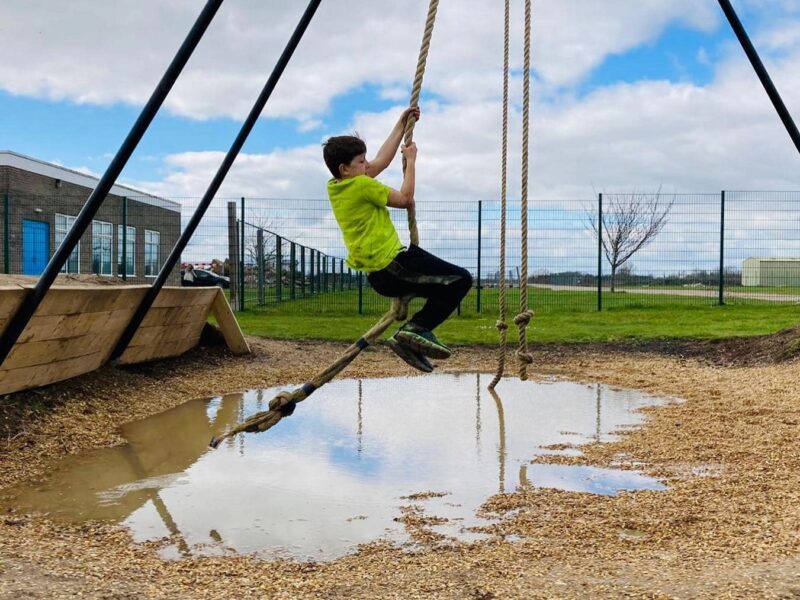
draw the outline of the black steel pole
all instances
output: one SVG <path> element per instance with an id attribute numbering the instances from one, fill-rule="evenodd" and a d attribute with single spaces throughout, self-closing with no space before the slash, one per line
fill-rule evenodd
<path id="1" fill-rule="evenodd" d="M 481 312 L 481 291 L 482 287 L 481 276 L 482 242 L 482 201 L 478 200 L 478 226 L 477 249 L 476 300 L 476 311 L 479 315 Z"/>
<path id="2" fill-rule="evenodd" d="M 0 365 L 4 361 L 40 304 L 95 215 L 170 91 L 185 65 L 195 49 L 224 0 L 209 0 L 170 64 L 144 108 L 102 177 L 82 208 L 73 225 L 47 265 L 33 290 L 26 296 L 21 305 L 9 322 L 0 340 Z"/>
<path id="3" fill-rule="evenodd" d="M 598 231 L 597 282 L 597 308 L 598 312 L 602 311 L 602 248 L 603 226 L 603 195 L 601 192 L 598 196 Z"/>
<path id="4" fill-rule="evenodd" d="M 724 254 L 725 222 L 725 191 L 721 191 L 721 204 L 720 217 L 721 221 L 720 228 L 719 273 L 718 286 L 719 284 L 718 297 L 718 301 L 719 305 L 724 305 Z"/>
<path id="5" fill-rule="evenodd" d="M 718 0 L 721 7 L 761 82 L 773 105 L 798 151 L 800 153 L 800 133 L 781 97 L 759 56 L 737 14 L 729 0 Z"/>
<path id="6" fill-rule="evenodd" d="M 238 134 L 196 210 L 171 252 L 151 287 L 147 291 L 142 301 L 111 356 L 112 360 L 119 358 L 125 350 L 167 279 L 174 266 L 177 262 L 223 182 L 240 151 L 262 112 L 320 4 L 322 0 L 311 0 L 253 107 Z"/>

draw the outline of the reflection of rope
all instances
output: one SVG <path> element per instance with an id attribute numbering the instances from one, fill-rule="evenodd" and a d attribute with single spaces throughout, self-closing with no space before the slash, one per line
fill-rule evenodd
<path id="1" fill-rule="evenodd" d="M 495 402 L 498 413 L 499 435 L 499 448 L 498 452 L 499 464 L 499 493 L 504 493 L 505 489 L 505 473 L 506 451 L 506 435 L 505 428 L 504 411 L 501 399 L 494 389 L 490 387 L 489 391 Z"/>
<path id="2" fill-rule="evenodd" d="M 400 298 L 394 298 L 390 308 L 372 328 L 346 350 L 339 359 L 307 383 L 291 392 L 287 391 L 279 393 L 270 402 L 268 411 L 257 413 L 238 426 L 218 438 L 212 438 L 210 445 L 216 448 L 222 440 L 243 431 L 248 432 L 266 431 L 275 425 L 284 417 L 292 414 L 297 403 L 304 400 L 320 387 L 330 381 L 352 362 L 366 347 L 372 344 L 396 321 L 406 320 L 409 305 L 412 296 Z M 415 107 L 418 103 L 439 0 L 431 0 L 423 36 L 417 68 L 414 80 L 410 105 Z M 408 208 L 408 218 L 411 244 L 419 245 L 419 237 L 414 209 Z M 411 142 L 416 119 L 410 118 L 406 121 L 405 139 L 407 144 Z"/>
<path id="3" fill-rule="evenodd" d="M 505 0 L 504 37 L 503 105 L 502 130 L 501 171 L 501 221 L 500 244 L 499 297 L 499 317 L 496 325 L 500 338 L 497 372 L 489 385 L 489 390 L 494 389 L 502 377 L 504 371 L 507 342 L 507 331 L 508 327 L 506 321 L 507 310 L 506 301 L 507 286 L 506 279 L 506 237 L 507 189 L 507 157 L 508 135 L 508 118 L 509 54 L 509 27 L 510 20 L 509 15 L 510 11 L 509 0 Z"/>

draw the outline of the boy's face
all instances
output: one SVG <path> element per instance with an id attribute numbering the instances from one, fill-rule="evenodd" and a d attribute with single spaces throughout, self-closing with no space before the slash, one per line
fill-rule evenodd
<path id="1" fill-rule="evenodd" d="M 365 175 L 369 164 L 366 158 L 366 154 L 360 154 L 355 157 L 347 164 L 342 164 L 339 168 L 342 180 L 362 175 Z"/>

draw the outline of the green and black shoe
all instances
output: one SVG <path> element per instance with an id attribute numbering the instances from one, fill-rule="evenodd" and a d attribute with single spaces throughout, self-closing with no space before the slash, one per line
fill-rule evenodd
<path id="1" fill-rule="evenodd" d="M 408 364 L 416 369 L 426 373 L 431 373 L 435 367 L 429 362 L 426 357 L 399 342 L 394 335 L 386 340 L 386 345 L 399 357 Z"/>
<path id="2" fill-rule="evenodd" d="M 406 323 L 397 331 L 393 337 L 407 347 L 421 354 L 434 359 L 446 359 L 450 357 L 452 353 L 450 349 L 438 340 L 432 331 L 418 326 L 411 323 Z"/>

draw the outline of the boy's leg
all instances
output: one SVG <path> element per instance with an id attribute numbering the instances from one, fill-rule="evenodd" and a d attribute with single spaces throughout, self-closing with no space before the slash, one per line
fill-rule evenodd
<path id="1" fill-rule="evenodd" d="M 427 302 L 396 335 L 397 339 L 409 344 L 416 350 L 433 358 L 447 358 L 450 354 L 449 349 L 436 339 L 431 330 L 438 326 L 452 313 L 469 290 L 472 284 L 472 278 L 467 270 L 447 262 L 413 245 L 408 250 L 400 253 L 387 268 L 379 272 L 370 274 L 369 279 L 375 290 L 380 294 L 395 297 L 410 294 L 426 298 Z"/>

